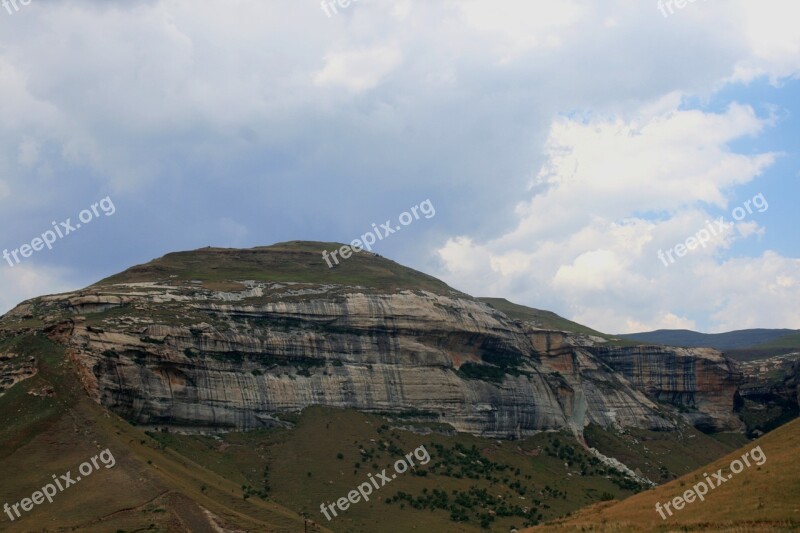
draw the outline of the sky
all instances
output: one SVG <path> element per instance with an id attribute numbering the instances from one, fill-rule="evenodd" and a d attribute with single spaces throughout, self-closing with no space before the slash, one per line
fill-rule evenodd
<path id="1" fill-rule="evenodd" d="M 17 0 L 0 9 L 0 245 L 0 314 L 27 298 L 81 288 L 114 273 L 172 252 L 209 246 L 252 247 L 290 240 L 350 242 L 428 200 L 436 215 L 420 217 L 372 246 L 375 252 L 435 276 L 474 296 L 493 296 L 552 311 L 605 332 L 624 333 L 670 327 L 716 332 L 755 327 L 800 329 L 800 213 L 800 78 L 800 3 L 793 0 L 699 0 L 684 5 L 654 0 L 360 0 L 349 2 L 298 0 L 70 0 Z"/>

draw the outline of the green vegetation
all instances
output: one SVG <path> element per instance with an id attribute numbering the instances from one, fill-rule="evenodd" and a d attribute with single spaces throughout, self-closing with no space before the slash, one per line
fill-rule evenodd
<path id="1" fill-rule="evenodd" d="M 482 487 L 478 484 L 470 485 L 467 490 L 452 490 L 452 499 L 446 491 L 424 489 L 417 496 L 401 491 L 386 499 L 386 503 L 399 503 L 417 509 L 425 509 L 450 511 L 450 521 L 478 523 L 481 528 L 487 528 L 499 518 L 508 517 L 519 517 L 523 526 L 536 525 L 543 517 L 543 513 L 548 513 L 552 500 L 568 500 L 567 490 L 537 483 L 531 475 L 524 473 L 523 469 L 485 457 L 475 444 L 468 448 L 459 442 L 450 447 L 432 441 L 427 447 L 432 459 L 427 468 L 417 467 L 415 475 L 425 477 L 437 475 L 457 479 L 481 480 L 489 482 L 488 487 Z M 590 455 L 572 441 L 559 435 L 548 435 L 548 444 L 544 449 L 546 454 L 566 463 L 568 468 L 574 466 L 580 469 L 580 476 L 586 478 L 608 478 L 623 491 L 637 492 L 643 488 L 626 476 L 615 470 L 603 466 L 598 459 Z M 611 494 L 604 491 L 601 496 Z"/>
<path id="2" fill-rule="evenodd" d="M 293 241 L 247 250 L 215 248 L 210 247 L 192 251 L 173 253 L 102 280 L 97 285 L 154 281 L 185 282 L 196 280 L 202 281 L 207 288 L 231 290 L 232 282 L 245 280 L 326 284 L 360 285 L 370 289 L 390 292 L 404 289 L 424 290 L 443 295 L 461 294 L 437 279 L 368 252 L 359 252 L 330 269 L 322 257 L 322 250 L 332 251 L 341 247 L 341 243 Z"/>
<path id="3" fill-rule="evenodd" d="M 43 337 L 26 336 L 15 339 L 14 348 L 21 357 L 37 356 L 38 375 L 10 388 L 0 400 L 0 457 L 6 458 L 30 442 L 33 437 L 67 412 L 74 403 L 80 391 L 73 384 L 69 387 L 65 386 L 64 378 L 58 370 L 64 356 L 64 350 L 62 346 L 55 344 Z M 58 397 L 51 394 L 38 393 L 54 386 L 63 387 L 64 393 Z"/>
<path id="4" fill-rule="evenodd" d="M 267 500 L 319 519 L 335 531 L 370 531 L 406 532 L 414 527 L 428 531 L 451 531 L 457 522 L 460 531 L 504 531 L 568 513 L 611 493 L 618 497 L 635 493 L 641 487 L 619 483 L 624 477 L 600 465 L 569 434 L 547 433 L 516 442 L 490 440 L 461 434 L 451 437 L 435 433 L 424 437 L 416 433 L 395 428 L 381 416 L 313 406 L 302 412 L 294 429 L 275 429 L 226 434 L 215 437 L 153 433 L 152 437 L 167 448 L 184 456 L 193 463 L 204 464 L 224 477 L 246 487 L 260 487 L 260 472 L 268 465 L 271 482 Z M 333 501 L 385 468 L 393 473 L 393 463 L 423 444 L 432 459 L 427 465 L 417 465 L 374 493 L 370 501 L 352 505 L 341 519 L 328 523 L 319 513 L 319 503 Z"/>
<path id="5" fill-rule="evenodd" d="M 498 383 L 503 381 L 506 374 L 506 370 L 491 365 L 475 363 L 473 362 L 465 362 L 458 370 L 459 375 L 467 379 L 473 379 L 484 380 Z"/>
<path id="6" fill-rule="evenodd" d="M 502 382 L 506 374 L 514 376 L 527 375 L 531 373 L 520 368 L 525 363 L 524 359 L 520 354 L 514 353 L 488 352 L 482 355 L 482 363 L 468 361 L 462 364 L 458 370 L 458 374 L 465 379 L 476 379 L 498 383 Z"/>
<path id="7" fill-rule="evenodd" d="M 800 331 L 798 331 L 758 345 L 754 347 L 756 350 L 761 349 L 777 349 L 789 351 L 800 350 Z"/>
<path id="8" fill-rule="evenodd" d="M 776 396 L 771 399 L 757 402 L 749 399 L 744 399 L 743 404 L 739 410 L 739 416 L 746 426 L 746 435 L 753 437 L 766 433 L 779 427 L 798 417 L 800 413 L 797 401 L 793 398 L 780 398 Z"/>
<path id="9" fill-rule="evenodd" d="M 682 424 L 678 432 L 663 432 L 632 428 L 621 430 L 608 430 L 593 424 L 584 429 L 584 435 L 588 445 L 597 449 L 605 455 L 614 457 L 633 469 L 638 469 L 649 479 L 658 483 L 673 479 L 715 459 L 735 448 L 744 444 L 748 440 L 743 435 L 736 433 L 719 434 L 714 438 L 686 424 Z"/>
<path id="10" fill-rule="evenodd" d="M 725 356 L 736 361 L 743 362 L 750 362 L 769 358 L 774 356 L 781 355 L 795 351 L 800 351 L 800 347 L 789 348 L 775 347 L 770 348 L 751 348 L 727 350 L 724 352 Z"/>

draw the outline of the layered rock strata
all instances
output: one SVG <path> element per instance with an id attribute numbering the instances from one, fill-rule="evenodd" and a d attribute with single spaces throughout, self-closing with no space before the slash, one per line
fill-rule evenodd
<path id="1" fill-rule="evenodd" d="M 467 296 L 412 290 L 378 293 L 349 285 L 241 281 L 237 290 L 215 290 L 198 281 L 104 284 L 74 293 L 37 299 L 3 318 L 18 321 L 23 315 L 47 318 L 47 335 L 66 346 L 88 394 L 112 411 L 139 424 L 197 430 L 246 429 L 280 424 L 279 415 L 316 404 L 380 412 L 449 424 L 459 431 L 500 438 L 519 438 L 542 430 L 568 428 L 579 434 L 586 423 L 668 430 L 675 426 L 676 404 L 693 423 L 714 429 L 731 429 L 736 376 L 726 359 L 713 351 L 640 347 L 627 348 L 599 346 L 603 339 L 540 329 L 506 315 Z"/>

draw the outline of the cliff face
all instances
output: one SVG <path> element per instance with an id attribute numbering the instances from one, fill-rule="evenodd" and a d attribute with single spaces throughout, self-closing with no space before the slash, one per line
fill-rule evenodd
<path id="1" fill-rule="evenodd" d="M 465 295 L 447 290 L 378 289 L 351 285 L 244 280 L 223 282 L 179 279 L 167 272 L 156 282 L 107 283 L 69 294 L 37 299 L 6 315 L 4 322 L 40 317 L 46 322 L 45 334 L 65 345 L 89 395 L 119 415 L 143 425 L 172 426 L 187 429 L 246 429 L 282 423 L 276 415 L 316 404 L 392 413 L 451 424 L 458 431 L 503 438 L 521 437 L 540 430 L 568 427 L 578 434 L 587 423 L 665 429 L 673 428 L 675 413 L 655 399 L 687 406 L 686 417 L 714 428 L 730 428 L 735 377 L 726 360 L 711 352 L 649 348 L 604 348 L 596 345 L 600 339 L 541 329 L 517 320 Z"/>
<path id="2" fill-rule="evenodd" d="M 746 423 L 748 436 L 757 436 L 769 431 L 800 415 L 800 351 L 773 356 L 765 359 L 741 362 L 739 366 L 744 374 L 744 380 L 739 390 L 741 401 L 737 407 L 740 416 Z"/>
<path id="3" fill-rule="evenodd" d="M 540 353 L 543 366 L 559 377 L 562 383 L 559 397 L 573 427 L 580 428 L 591 422 L 606 427 L 623 427 L 630 426 L 663 430 L 674 429 L 675 423 L 661 408 L 641 391 L 632 386 L 630 382 L 592 354 L 589 349 L 596 341 L 586 337 L 571 334 L 566 332 L 541 330 L 523 325 L 525 330 L 535 350 Z"/>
<path id="4" fill-rule="evenodd" d="M 715 350 L 704 348 L 669 348 L 649 346 L 630 347 L 594 347 L 588 348 L 595 356 L 624 377 L 636 388 L 646 393 L 650 398 L 676 406 L 692 424 L 703 430 L 728 431 L 741 429 L 741 422 L 731 409 L 743 376 L 732 363 Z"/>
<path id="5" fill-rule="evenodd" d="M 69 340 L 75 363 L 81 368 L 87 390 L 102 403 L 122 415 L 143 424 L 239 428 L 252 428 L 275 422 L 274 414 L 297 410 L 315 404 L 397 413 L 411 411 L 432 420 L 446 421 L 461 431 L 502 436 L 538 429 L 564 427 L 565 421 L 561 408 L 525 342 L 506 318 L 470 300 L 457 300 L 428 293 L 388 295 L 345 294 L 338 298 L 242 305 L 206 302 L 190 304 L 195 312 L 207 315 L 208 321 L 186 326 L 156 324 L 131 328 L 89 326 L 85 320 L 76 320 Z M 468 361 L 477 364 L 485 359 L 513 361 L 516 375 L 506 374 L 495 380 L 467 379 L 456 371 Z"/>

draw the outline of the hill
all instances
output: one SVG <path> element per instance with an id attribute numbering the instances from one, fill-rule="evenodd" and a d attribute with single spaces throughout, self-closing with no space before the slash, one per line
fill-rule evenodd
<path id="1" fill-rule="evenodd" d="M 690 347 L 708 347 L 723 351 L 750 348 L 792 347 L 800 346 L 800 332 L 789 329 L 747 329 L 715 334 L 708 334 L 687 330 L 663 330 L 617 335 L 618 337 L 638 342 L 671 346 Z"/>
<path id="2" fill-rule="evenodd" d="M 257 281 L 353 285 L 375 290 L 393 291 L 406 289 L 413 290 L 426 290 L 437 294 L 466 296 L 436 278 L 404 266 L 373 253 L 362 251 L 329 267 L 322 255 L 324 251 L 338 250 L 343 244 L 330 242 L 290 241 L 269 246 L 246 249 L 205 248 L 191 251 L 171 253 L 142 265 L 135 266 L 101 281 L 96 286 L 150 282 L 168 282 L 173 284 L 183 281 L 202 281 L 206 286 L 225 290 L 233 282 L 248 280 Z"/>
<path id="3" fill-rule="evenodd" d="M 795 332 L 764 342 L 753 347 L 756 349 L 763 349 L 765 350 L 769 349 L 784 350 L 784 351 L 791 350 L 800 350 L 800 332 Z"/>
<path id="4" fill-rule="evenodd" d="M 618 502 L 603 503 L 583 510 L 570 517 L 527 530 L 531 533 L 569 531 L 594 531 L 599 532 L 642 531 L 664 532 L 670 531 L 761 532 L 780 532 L 800 529 L 800 464 L 797 460 L 797 451 L 800 447 L 800 420 L 795 420 L 719 459 L 676 480 Z M 706 479 L 706 475 L 720 483 L 713 474 L 721 469 L 725 480 L 721 485 L 708 491 L 703 501 L 696 499 L 671 515 L 664 511 L 666 519 L 662 519 L 656 508 L 656 504 L 664 505 Z M 760 466 L 754 460 L 738 474 L 731 474 L 731 463 L 758 446 L 766 458 Z"/>

